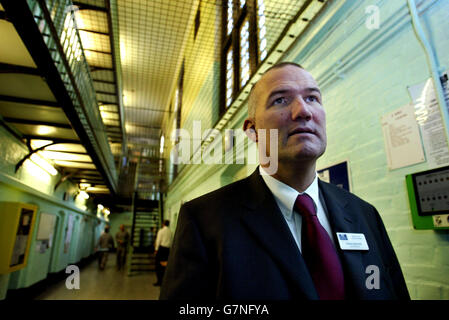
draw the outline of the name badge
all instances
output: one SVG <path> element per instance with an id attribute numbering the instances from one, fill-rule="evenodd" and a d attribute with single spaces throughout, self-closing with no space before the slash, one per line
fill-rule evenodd
<path id="1" fill-rule="evenodd" d="M 340 233 L 336 232 L 339 243 L 341 249 L 344 250 L 369 250 L 369 248 L 365 237 L 364 234 L 360 233 Z"/>

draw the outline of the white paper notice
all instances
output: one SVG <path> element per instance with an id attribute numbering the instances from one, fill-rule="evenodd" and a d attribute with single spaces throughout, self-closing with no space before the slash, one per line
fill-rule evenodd
<path id="1" fill-rule="evenodd" d="M 440 167 L 449 163 L 449 151 L 444 127 L 438 102 L 435 93 L 432 79 L 429 79 L 424 83 L 408 87 L 409 92 L 412 99 L 415 110 L 416 119 L 421 130 L 421 134 L 427 160 L 430 168 Z M 446 95 L 446 105 L 448 102 L 448 95 Z"/>
<path id="2" fill-rule="evenodd" d="M 72 215 L 69 215 L 66 229 L 64 248 L 64 253 L 68 253 L 69 248 L 72 235 L 74 218 Z"/>
<path id="3" fill-rule="evenodd" d="M 420 137 L 418 125 L 415 118 L 415 114 L 413 105 L 406 105 L 390 113 L 383 116 L 381 120 L 388 163 L 389 170 L 400 168 L 425 161 L 425 159 Z"/>

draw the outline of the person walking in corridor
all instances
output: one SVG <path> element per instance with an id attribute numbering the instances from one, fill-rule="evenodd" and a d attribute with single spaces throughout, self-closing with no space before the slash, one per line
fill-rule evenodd
<path id="1" fill-rule="evenodd" d="M 104 270 L 105 267 L 107 262 L 109 252 L 114 246 L 114 242 L 113 238 L 109 233 L 109 226 L 106 226 L 103 232 L 98 241 L 97 247 L 99 252 L 99 266 L 100 270 Z"/>
<path id="2" fill-rule="evenodd" d="M 117 249 L 117 258 L 116 262 L 117 270 L 119 270 L 123 269 L 126 263 L 127 248 L 129 240 L 129 233 L 125 230 L 125 226 L 121 223 L 120 228 L 120 229 L 116 234 L 115 239 L 116 237 Z"/>
<path id="3" fill-rule="evenodd" d="M 171 230 L 169 228 L 169 220 L 165 220 L 162 228 L 158 231 L 156 239 L 155 249 L 155 253 L 156 257 L 155 258 L 157 282 L 153 285 L 158 286 L 161 286 L 169 254 L 172 236 Z"/>

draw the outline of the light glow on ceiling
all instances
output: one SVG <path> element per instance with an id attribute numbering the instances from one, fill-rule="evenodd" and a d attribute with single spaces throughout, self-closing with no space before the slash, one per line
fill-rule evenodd
<path id="1" fill-rule="evenodd" d="M 51 134 L 55 132 L 55 128 L 50 126 L 40 125 L 38 125 L 36 130 L 38 135 L 46 135 Z"/>
<path id="2" fill-rule="evenodd" d="M 89 155 L 85 154 L 75 154 L 62 152 L 43 150 L 45 151 L 41 151 L 42 156 L 43 156 L 48 159 L 57 160 L 71 161 L 88 162 L 92 162 L 92 161 Z"/>
<path id="3" fill-rule="evenodd" d="M 33 153 L 30 158 L 30 160 L 34 162 L 37 165 L 50 174 L 54 176 L 58 174 L 58 171 L 49 163 L 39 155 L 37 153 Z"/>
<path id="4" fill-rule="evenodd" d="M 117 113 L 113 113 L 105 111 L 100 111 L 102 119 L 106 119 L 108 120 L 112 119 L 113 120 L 117 120 L 119 119 L 119 115 Z"/>
<path id="5" fill-rule="evenodd" d="M 55 164 L 59 165 L 58 166 L 75 168 L 92 169 L 96 169 L 95 165 L 92 163 L 84 163 L 74 162 L 62 160 L 54 160 Z"/>
<path id="6" fill-rule="evenodd" d="M 54 141 L 50 140 L 44 140 L 32 139 L 30 143 L 31 147 L 34 150 L 43 147 L 43 146 L 51 144 Z"/>

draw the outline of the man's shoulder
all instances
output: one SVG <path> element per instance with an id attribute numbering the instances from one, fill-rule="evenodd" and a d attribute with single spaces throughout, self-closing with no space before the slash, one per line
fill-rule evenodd
<path id="1" fill-rule="evenodd" d="M 217 204 L 224 205 L 234 204 L 244 199 L 248 195 L 248 191 L 249 187 L 248 178 L 244 178 L 215 190 L 193 199 L 185 203 L 184 202 L 184 206 L 191 207 L 196 207 L 213 206 Z"/>

